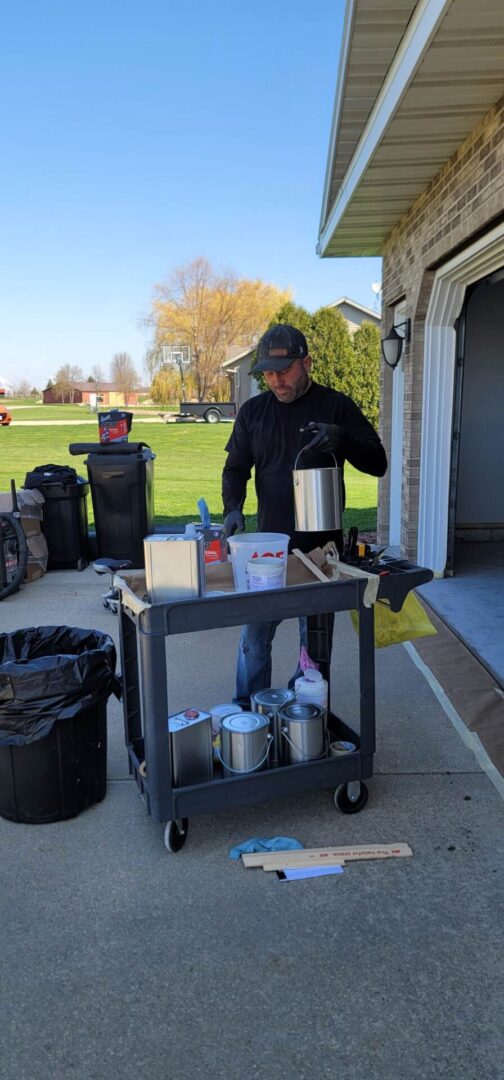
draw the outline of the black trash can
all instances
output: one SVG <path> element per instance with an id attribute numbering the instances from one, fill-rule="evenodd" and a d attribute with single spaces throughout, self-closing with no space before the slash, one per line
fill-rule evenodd
<path id="1" fill-rule="evenodd" d="M 98 444 L 95 450 L 89 453 L 86 462 L 94 513 L 97 557 L 130 560 L 134 568 L 144 568 L 144 563 L 143 537 L 154 531 L 154 463 L 155 455 L 149 447 L 142 444 L 135 448 L 135 444 L 118 444 L 116 449 L 113 445 L 101 448 Z"/>
<path id="2" fill-rule="evenodd" d="M 119 694 L 119 684 L 115 675 L 116 651 L 111 636 L 97 631 L 72 627 L 40 626 L 0 635 L 0 815 L 12 821 L 23 823 L 49 823 L 74 817 L 89 806 L 102 800 L 106 792 L 107 729 L 106 722 L 107 699 L 112 692 Z"/>
<path id="3" fill-rule="evenodd" d="M 77 568 L 82 571 L 89 563 L 88 544 L 87 498 L 89 491 L 89 485 L 83 477 L 78 476 L 75 469 L 67 466 L 49 464 L 37 467 L 26 475 L 24 486 L 31 489 L 36 488 L 40 490 L 45 500 L 43 511 L 42 530 L 46 538 L 48 549 L 48 570 Z"/>

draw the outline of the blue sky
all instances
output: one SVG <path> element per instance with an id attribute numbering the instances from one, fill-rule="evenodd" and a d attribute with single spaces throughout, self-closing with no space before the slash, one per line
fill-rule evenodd
<path id="1" fill-rule="evenodd" d="M 140 324 L 149 309 L 153 288 L 174 268 L 202 255 L 218 268 L 292 288 L 295 301 L 312 310 L 345 294 L 371 308 L 376 303 L 370 284 L 380 278 L 380 259 L 320 260 L 315 253 L 344 10 L 344 0 L 256 0 L 249 2 L 178 0 L 90 0 L 84 5 L 29 0 L 4 12 L 0 62 L 2 168 L 0 182 L 0 378 L 16 382 L 23 376 L 40 389 L 64 362 L 78 363 L 86 375 L 96 363 L 107 373 L 114 352 L 130 351 L 140 376 L 149 334 Z"/>

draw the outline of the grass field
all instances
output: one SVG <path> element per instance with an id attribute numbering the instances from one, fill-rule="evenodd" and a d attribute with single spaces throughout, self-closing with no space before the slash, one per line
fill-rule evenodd
<path id="1" fill-rule="evenodd" d="M 15 425 L 19 422 L 35 420 L 39 421 L 58 420 L 89 421 L 97 423 L 97 416 L 87 404 L 79 405 L 62 404 L 47 405 L 35 403 L 29 399 L 10 399 L 0 398 L 13 416 L 13 424 Z M 140 415 L 151 416 L 157 416 L 164 411 L 160 406 L 153 406 L 140 405 L 127 409 L 136 416 Z M 100 411 L 107 412 L 108 406 L 100 406 Z"/>
<path id="2" fill-rule="evenodd" d="M 157 523 L 181 523 L 200 519 L 196 503 L 201 496 L 205 498 L 213 520 L 222 521 L 221 475 L 225 457 L 225 446 L 232 429 L 230 424 L 147 424 L 138 419 L 130 436 L 130 441 L 145 442 L 155 452 L 154 475 L 155 510 Z M 87 424 L 13 426 L 0 429 L 0 491 L 9 491 L 11 478 L 22 488 L 27 472 L 42 464 L 71 465 L 87 480 L 86 456 L 71 456 L 68 444 L 97 441 L 97 433 Z M 345 473 L 347 500 L 344 526 L 356 525 L 361 532 L 376 528 L 377 480 L 346 466 Z M 256 501 L 253 482 L 250 482 L 245 510 L 248 531 L 256 527 Z M 93 521 L 92 501 L 88 498 L 88 518 Z"/>

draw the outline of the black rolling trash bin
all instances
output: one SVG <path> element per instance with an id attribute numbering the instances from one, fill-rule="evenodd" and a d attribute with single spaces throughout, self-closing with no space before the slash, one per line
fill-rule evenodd
<path id="1" fill-rule="evenodd" d="M 65 626 L 39 626 L 0 635 L 0 815 L 12 821 L 24 823 L 47 823 L 71 818 L 104 798 L 106 789 L 107 729 L 106 718 L 107 700 L 111 693 L 119 694 L 119 682 L 115 674 L 116 650 L 111 637 L 98 631 Z"/>
<path id="2" fill-rule="evenodd" d="M 82 571 L 88 564 L 88 535 L 87 496 L 89 492 L 89 485 L 72 467 L 54 464 L 48 464 L 37 467 L 26 475 L 24 487 L 30 489 L 38 488 L 44 497 L 42 528 L 48 547 L 48 570 L 77 568 Z"/>
<path id="3" fill-rule="evenodd" d="M 154 531 L 154 465 L 155 455 L 149 446 L 143 443 L 124 443 L 119 442 L 107 445 L 93 444 L 70 444 L 70 454 L 87 453 L 86 464 L 91 493 L 96 533 L 95 547 L 97 556 L 121 560 L 129 560 L 134 567 L 143 568 L 145 564 L 143 544 L 144 537 Z"/>

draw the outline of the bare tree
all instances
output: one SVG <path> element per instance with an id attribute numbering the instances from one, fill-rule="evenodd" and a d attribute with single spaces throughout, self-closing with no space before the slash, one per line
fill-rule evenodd
<path id="1" fill-rule="evenodd" d="M 12 396 L 16 398 L 29 397 L 32 389 L 30 384 L 25 378 L 16 383 L 12 386 Z"/>
<path id="2" fill-rule="evenodd" d="M 71 384 L 70 395 L 70 401 L 72 405 L 74 402 L 76 386 L 77 383 L 83 381 L 83 373 L 81 368 L 77 365 L 70 365 L 70 380 Z"/>
<path id="3" fill-rule="evenodd" d="M 105 381 L 105 377 L 102 366 L 96 363 L 91 369 L 91 376 L 96 385 L 97 392 L 101 385 L 102 386 Z"/>
<path id="4" fill-rule="evenodd" d="M 62 404 L 66 400 L 73 405 L 75 394 L 75 384 L 83 379 L 82 369 L 76 365 L 64 364 L 56 373 L 54 387 L 61 398 Z"/>
<path id="5" fill-rule="evenodd" d="M 201 402 L 216 389 L 227 347 L 231 345 L 249 347 L 264 330 L 279 307 L 290 299 L 290 293 L 260 281 L 241 279 L 232 271 L 217 272 L 205 258 L 197 258 L 186 265 L 175 269 L 166 282 L 156 287 L 150 323 L 154 330 L 154 342 L 146 360 L 151 378 L 158 367 L 162 344 L 190 346 L 191 354 L 190 370 L 195 378 L 198 398 Z"/>
<path id="6" fill-rule="evenodd" d="M 137 387 L 139 382 L 137 373 L 135 369 L 133 360 L 129 353 L 123 352 L 119 352 L 113 356 L 111 364 L 111 381 L 116 384 L 119 391 L 123 394 L 124 400 L 124 405 L 128 405 L 129 398 L 133 390 Z"/>
<path id="7" fill-rule="evenodd" d="M 65 400 L 70 401 L 71 385 L 71 378 L 70 373 L 71 369 L 69 364 L 66 364 L 57 370 L 54 380 L 54 388 L 61 399 L 61 404 L 65 403 Z"/>

